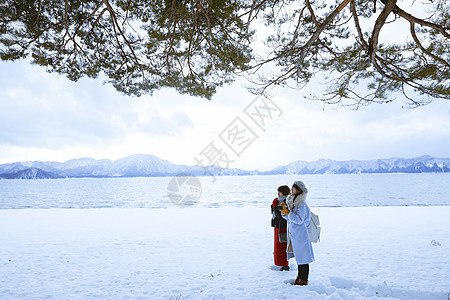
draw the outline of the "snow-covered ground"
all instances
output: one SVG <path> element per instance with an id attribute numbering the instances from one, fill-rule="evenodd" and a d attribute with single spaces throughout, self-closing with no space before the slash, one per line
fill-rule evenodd
<path id="1" fill-rule="evenodd" d="M 447 299 L 450 288 L 450 206 L 437 207 L 374 207 L 312 208 L 320 217 L 323 229 L 321 244 L 314 244 L 316 262 L 311 264 L 310 286 L 292 286 L 297 270 L 292 258 L 290 272 L 279 272 L 273 265 L 273 230 L 270 226 L 270 209 L 243 207 L 226 208 L 114 209 L 52 209 L 0 210 L 0 299 L 405 299 Z"/>

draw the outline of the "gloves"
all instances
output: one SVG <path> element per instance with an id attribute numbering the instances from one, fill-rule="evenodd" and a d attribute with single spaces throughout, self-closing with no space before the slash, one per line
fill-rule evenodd
<path id="1" fill-rule="evenodd" d="M 286 206 L 286 205 L 285 203 L 281 203 L 281 204 L 283 208 L 284 209 L 280 209 L 280 212 L 286 215 L 289 215 L 290 213 L 290 212 Z"/>

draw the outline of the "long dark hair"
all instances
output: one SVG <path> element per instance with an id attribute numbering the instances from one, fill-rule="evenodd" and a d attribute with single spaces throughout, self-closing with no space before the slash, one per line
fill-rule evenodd
<path id="1" fill-rule="evenodd" d="M 294 186 L 298 192 L 299 190 L 299 193 L 295 194 L 294 198 L 293 199 L 294 202 L 295 200 L 297 197 L 297 196 L 303 194 L 303 190 L 300 188 L 295 184 L 293 184 L 293 188 Z"/>

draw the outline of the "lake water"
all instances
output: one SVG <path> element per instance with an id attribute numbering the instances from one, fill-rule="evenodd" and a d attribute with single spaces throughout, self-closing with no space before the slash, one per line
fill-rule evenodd
<path id="1" fill-rule="evenodd" d="M 44 180 L 0 180 L 0 209 L 19 209 L 36 208 L 40 209 L 57 208 L 167 208 L 179 206 L 179 204 L 191 204 L 196 207 L 267 207 L 277 195 L 277 187 L 285 184 L 289 186 L 296 180 L 302 180 L 309 190 L 307 201 L 311 207 L 372 206 L 431 206 L 450 205 L 450 173 L 428 173 L 426 174 L 363 174 L 333 175 L 289 175 L 253 176 L 196 177 L 194 184 L 187 184 L 174 187 L 174 178 L 169 177 L 149 178 L 79 178 Z M 191 202 L 184 202 L 173 196 L 177 194 L 181 196 L 187 194 L 192 194 Z"/>

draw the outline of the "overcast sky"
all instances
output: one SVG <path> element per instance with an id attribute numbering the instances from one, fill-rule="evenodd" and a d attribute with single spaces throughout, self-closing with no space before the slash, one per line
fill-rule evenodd
<path id="1" fill-rule="evenodd" d="M 308 87 L 301 91 L 278 91 L 270 99 L 271 111 L 260 109 L 264 124 L 260 127 L 243 111 L 249 106 L 248 111 L 262 102 L 246 90 L 242 82 L 220 89 L 211 101 L 179 94 L 173 90 L 156 91 L 153 96 L 131 97 L 120 94 L 109 85 L 103 85 L 102 80 L 84 79 L 73 83 L 61 75 L 46 73 L 42 68 L 23 62 L 1 62 L 0 67 L 0 164 L 17 161 L 40 160 L 62 161 L 83 157 L 116 159 L 138 153 L 151 154 L 178 164 L 196 165 L 195 157 L 199 158 L 213 148 L 228 156 L 231 167 L 266 170 L 298 160 L 312 161 L 322 158 L 341 160 L 401 157 L 409 158 L 427 154 L 436 157 L 450 157 L 450 101 L 436 101 L 427 106 L 414 109 L 402 109 L 403 102 L 401 98 L 390 104 L 368 106 L 357 111 L 346 108 L 336 109 L 302 99 L 302 95 L 321 87 Z M 242 137 L 239 151 L 233 152 L 229 134 L 234 126 L 248 129 L 252 136 Z"/>

